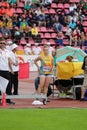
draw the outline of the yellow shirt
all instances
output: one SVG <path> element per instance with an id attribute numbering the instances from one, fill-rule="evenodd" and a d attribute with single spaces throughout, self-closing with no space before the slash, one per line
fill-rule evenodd
<path id="1" fill-rule="evenodd" d="M 52 74 L 53 62 L 53 57 L 51 55 L 45 56 L 44 54 L 40 56 L 42 57 L 42 59 L 41 63 L 40 74 Z"/>
<path id="2" fill-rule="evenodd" d="M 38 28 L 36 27 L 34 28 L 32 28 L 31 31 L 32 35 L 38 35 Z"/>
<path id="3" fill-rule="evenodd" d="M 11 29 L 12 29 L 12 22 L 7 22 L 7 27 Z"/>

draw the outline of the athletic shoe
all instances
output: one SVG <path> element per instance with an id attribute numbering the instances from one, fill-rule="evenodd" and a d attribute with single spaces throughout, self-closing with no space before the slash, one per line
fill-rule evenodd
<path id="1" fill-rule="evenodd" d="M 81 98 L 80 101 L 87 101 L 83 98 Z"/>
<path id="2" fill-rule="evenodd" d="M 43 99 L 43 103 L 45 106 L 47 102 L 46 99 Z"/>

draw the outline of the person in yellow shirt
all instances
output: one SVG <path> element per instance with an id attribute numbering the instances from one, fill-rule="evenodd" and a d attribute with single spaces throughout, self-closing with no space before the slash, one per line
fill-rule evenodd
<path id="1" fill-rule="evenodd" d="M 34 42 L 38 42 L 40 40 L 40 36 L 38 32 L 38 29 L 35 23 L 31 29 L 31 35 L 34 40 L 37 40 Z"/>
<path id="2" fill-rule="evenodd" d="M 47 94 L 49 83 L 50 83 L 53 72 L 54 61 L 52 56 L 50 55 L 49 54 L 49 49 L 48 45 L 44 45 L 43 47 L 43 51 L 44 53 L 36 58 L 34 61 L 34 62 L 38 69 L 40 80 L 39 86 L 38 89 L 37 94 L 41 94 L 42 88 L 43 90 L 44 98 L 43 99 L 43 103 L 45 106 L 47 99 Z M 38 65 L 38 61 L 42 62 L 41 63 L 41 66 Z"/>
<path id="3" fill-rule="evenodd" d="M 9 19 L 7 23 L 7 27 L 10 29 L 12 29 L 13 25 L 12 24 L 12 19 Z"/>

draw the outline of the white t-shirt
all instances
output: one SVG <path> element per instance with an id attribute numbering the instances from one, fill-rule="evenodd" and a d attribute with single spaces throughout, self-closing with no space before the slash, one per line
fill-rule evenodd
<path id="1" fill-rule="evenodd" d="M 39 47 L 33 47 L 33 50 L 32 48 L 34 55 L 39 55 L 41 52 L 41 48 Z"/>
<path id="2" fill-rule="evenodd" d="M 32 51 L 31 48 L 27 47 L 24 49 L 26 55 L 30 55 L 28 54 L 33 52 Z"/>
<path id="3" fill-rule="evenodd" d="M 52 55 L 52 53 L 54 50 L 54 48 L 50 46 L 49 49 L 49 54 Z"/>
<path id="4" fill-rule="evenodd" d="M 15 53 L 11 51 L 10 53 L 10 57 L 11 59 L 15 64 L 18 63 L 18 58 L 17 58 Z M 12 65 L 12 70 L 15 72 L 19 71 L 19 65 L 15 66 L 16 65 Z"/>
<path id="5" fill-rule="evenodd" d="M 10 70 L 9 67 L 8 59 L 10 56 L 7 50 L 5 48 L 4 50 L 0 49 L 0 70 L 5 71 L 9 71 Z"/>

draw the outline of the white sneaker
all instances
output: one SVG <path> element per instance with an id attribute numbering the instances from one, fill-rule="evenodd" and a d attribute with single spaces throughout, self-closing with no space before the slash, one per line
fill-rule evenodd
<path id="1" fill-rule="evenodd" d="M 32 102 L 32 105 L 43 105 L 43 102 L 39 101 L 40 100 L 36 100 Z"/>

